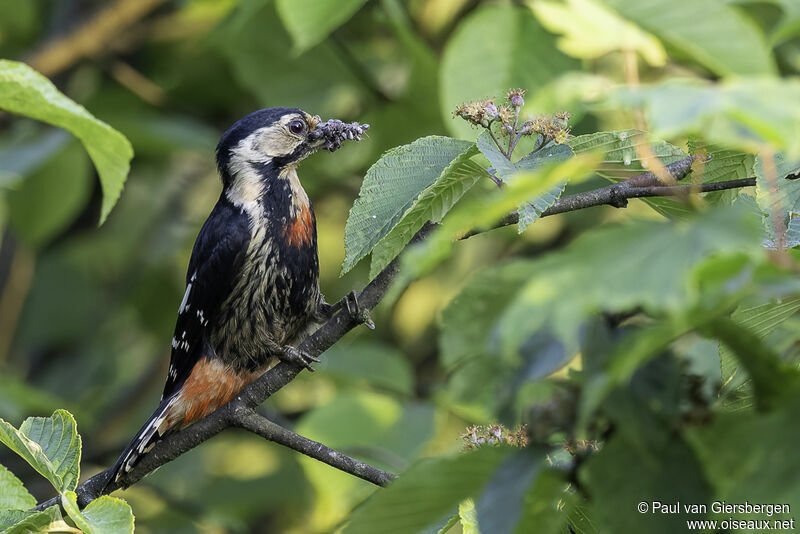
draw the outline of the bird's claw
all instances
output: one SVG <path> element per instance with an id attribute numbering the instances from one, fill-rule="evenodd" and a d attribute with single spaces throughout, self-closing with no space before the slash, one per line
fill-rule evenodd
<path id="1" fill-rule="evenodd" d="M 361 324 L 363 324 L 373 331 L 375 328 L 375 324 L 370 315 L 369 309 L 360 307 L 356 291 L 350 291 L 342 300 L 347 311 L 351 318 Z"/>
<path id="2" fill-rule="evenodd" d="M 283 346 L 280 358 L 282 361 L 305 368 L 314 373 L 315 369 L 310 365 L 320 362 L 319 358 L 297 348 L 290 346 Z"/>

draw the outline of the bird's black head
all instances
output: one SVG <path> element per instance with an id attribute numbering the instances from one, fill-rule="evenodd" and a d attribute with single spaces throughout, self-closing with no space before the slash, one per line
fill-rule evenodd
<path id="1" fill-rule="evenodd" d="M 223 180 L 227 185 L 236 173 L 255 167 L 262 169 L 269 167 L 278 172 L 285 167 L 293 166 L 325 144 L 323 138 L 315 134 L 315 130 L 320 123 L 320 118 L 295 108 L 275 107 L 260 110 L 252 113 L 239 120 L 224 133 L 217 147 L 217 164 Z"/>

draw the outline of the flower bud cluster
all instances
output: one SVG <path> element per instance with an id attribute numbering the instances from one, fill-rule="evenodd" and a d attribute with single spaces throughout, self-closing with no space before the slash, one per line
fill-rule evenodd
<path id="1" fill-rule="evenodd" d="M 495 123 L 499 125 L 497 129 L 502 136 L 511 136 L 509 146 L 512 150 L 520 136 L 541 136 L 541 141 L 538 145 L 543 146 L 551 141 L 560 144 L 565 143 L 569 136 L 569 129 L 568 122 L 571 115 L 567 112 L 558 112 L 551 116 L 532 116 L 524 121 L 520 121 L 520 111 L 525 103 L 524 96 L 526 91 L 522 89 L 511 89 L 506 92 L 505 101 L 498 105 L 494 99 L 484 99 L 463 103 L 456 107 L 453 113 L 454 117 L 459 117 L 476 126 L 482 127 L 491 131 Z"/>
<path id="2" fill-rule="evenodd" d="M 526 425 L 521 425 L 512 431 L 507 429 L 501 425 L 492 425 L 488 426 L 472 426 L 466 429 L 466 432 L 461 436 L 464 441 L 464 449 L 469 450 L 488 445 L 497 445 L 506 444 L 517 447 L 524 447 L 528 445 L 529 440 Z"/>

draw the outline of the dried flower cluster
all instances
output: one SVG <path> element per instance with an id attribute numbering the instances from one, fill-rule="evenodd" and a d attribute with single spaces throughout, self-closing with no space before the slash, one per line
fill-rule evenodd
<path id="1" fill-rule="evenodd" d="M 465 433 L 461 436 L 464 441 L 464 449 L 469 450 L 473 449 L 486 445 L 496 445 L 507 444 L 512 446 L 521 448 L 527 446 L 529 441 L 526 425 L 521 425 L 512 431 L 507 429 L 501 425 L 491 425 L 489 426 L 472 426 L 467 428 Z"/>
<path id="2" fill-rule="evenodd" d="M 501 151 L 510 158 L 511 154 L 522 136 L 537 136 L 536 150 L 552 142 L 562 144 L 566 142 L 569 136 L 569 129 L 568 122 L 571 115 L 567 112 L 558 112 L 550 116 L 529 116 L 525 121 L 520 121 L 520 112 L 525 103 L 524 96 L 526 91 L 522 89 L 511 89 L 506 92 L 506 97 L 503 103 L 497 104 L 494 99 L 484 99 L 462 103 L 454 109 L 453 116 L 461 118 L 473 125 L 481 127 L 489 131 Z M 502 146 L 495 136 L 493 129 L 503 137 L 509 137 L 506 146 Z"/>

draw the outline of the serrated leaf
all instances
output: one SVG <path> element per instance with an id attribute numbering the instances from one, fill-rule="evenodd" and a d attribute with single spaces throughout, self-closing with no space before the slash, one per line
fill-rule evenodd
<path id="1" fill-rule="evenodd" d="M 77 432 L 75 420 L 71 414 L 64 410 L 56 410 L 50 418 L 32 417 L 25 420 L 18 430 L 0 418 L 0 441 L 22 457 L 37 471 L 50 481 L 59 492 L 70 491 L 76 487 L 79 476 L 79 465 L 81 453 L 81 439 Z"/>
<path id="2" fill-rule="evenodd" d="M 368 171 L 363 182 L 358 198 L 351 209 L 345 228 L 345 243 L 346 255 L 342 268 L 342 274 L 348 272 L 358 261 L 369 253 L 378 241 L 384 237 L 402 217 L 422 191 L 432 185 L 453 160 L 472 146 L 470 142 L 439 136 L 429 136 L 391 150 L 384 154 Z"/>
<path id="3" fill-rule="evenodd" d="M 297 53 L 302 53 L 322 41 L 333 31 L 348 20 L 362 7 L 366 0 L 277 0 L 276 5 L 278 13 L 284 25 L 291 36 Z"/>
<path id="4" fill-rule="evenodd" d="M 77 505 L 77 496 L 72 490 L 62 495 L 61 502 L 68 515 L 85 534 L 132 534 L 134 530 L 134 517 L 130 506 L 123 500 L 105 495 L 94 500 L 81 511 Z"/>
<path id="5" fill-rule="evenodd" d="M 652 151 L 665 166 L 686 157 L 685 153 L 680 148 L 663 141 L 648 142 L 645 133 L 638 130 L 631 129 L 622 131 L 610 132 L 601 132 L 573 137 L 566 142 L 576 154 L 596 151 L 604 154 L 602 161 L 596 170 L 597 174 L 614 182 L 629 178 L 648 171 L 639 155 L 637 147 L 649 144 Z"/>
<path id="6" fill-rule="evenodd" d="M 0 530 L 5 534 L 24 534 L 55 531 L 62 532 L 65 530 L 59 530 L 51 529 L 51 527 L 62 526 L 69 526 L 64 523 L 58 506 L 52 506 L 42 511 L 38 512 L 15 510 L 0 511 Z"/>
<path id="7" fill-rule="evenodd" d="M 371 534 L 378 532 L 385 534 L 415 534 L 451 511 L 460 501 L 477 493 L 489 479 L 496 468 L 510 452 L 508 447 L 485 447 L 455 456 L 421 460 L 387 488 L 376 493 L 353 513 L 351 521 L 343 530 L 343 534 Z"/>
<path id="8" fill-rule="evenodd" d="M 0 109 L 33 118 L 67 130 L 80 139 L 97 169 L 103 194 L 100 223 L 102 223 L 118 200 L 128 173 L 133 151 L 131 145 L 123 135 L 92 115 L 87 110 L 64 95 L 46 78 L 25 64 L 7 60 L 0 60 Z"/>
<path id="9" fill-rule="evenodd" d="M 667 43 L 689 55 L 698 62 L 719 75 L 738 75 L 775 74 L 775 62 L 765 38 L 756 25 L 743 14 L 721 0 L 638 0 L 634 2 L 627 0 L 602 0 L 605 4 L 616 10 L 619 14 L 653 33 Z"/>
<path id="10" fill-rule="evenodd" d="M 19 479 L 10 471 L 2 465 L 0 465 L 0 510 L 26 510 L 35 506 L 37 503 L 36 499 L 30 494 Z"/>
<path id="11" fill-rule="evenodd" d="M 550 144 L 525 156 L 517 162 L 512 162 L 500 151 L 488 132 L 484 132 L 479 136 L 476 145 L 490 162 L 497 175 L 507 183 L 512 183 L 515 175 L 521 172 L 529 172 L 534 171 L 544 164 L 554 163 L 563 161 L 573 156 L 572 148 L 565 144 Z M 558 199 L 566 186 L 566 180 L 546 192 L 520 205 L 518 209 L 519 217 L 518 232 L 522 232 L 531 224 Z"/>
<path id="12" fill-rule="evenodd" d="M 757 337 L 762 339 L 766 337 L 800 309 L 800 297 L 794 297 L 778 301 L 772 301 L 755 305 L 747 305 L 739 306 L 731 316 L 731 320 Z M 750 397 L 752 396 L 743 390 L 750 387 L 745 372 L 741 370 L 739 363 L 732 350 L 726 344 L 720 344 L 719 350 L 722 385 L 721 396 L 727 396 L 735 392 Z"/>
<path id="13" fill-rule="evenodd" d="M 373 278 L 395 258 L 410 241 L 418 230 L 428 221 L 440 222 L 446 214 L 481 177 L 487 175 L 484 168 L 470 160 L 479 150 L 472 144 L 467 150 L 452 160 L 433 184 L 423 191 L 412 206 L 398 223 L 375 246 L 372 251 L 370 271 L 370 278 Z"/>
<path id="14" fill-rule="evenodd" d="M 598 151 L 604 154 L 603 160 L 596 170 L 597 174 L 613 182 L 620 181 L 648 171 L 637 150 L 637 146 L 649 144 L 651 150 L 665 166 L 686 157 L 685 153 L 679 148 L 664 141 L 655 141 L 648 143 L 644 132 L 632 129 L 615 132 L 599 132 L 571 138 L 568 143 L 576 154 L 587 152 Z M 670 218 L 682 219 L 692 213 L 685 204 L 668 198 L 646 198 L 642 200 L 659 213 Z"/>
<path id="15" fill-rule="evenodd" d="M 690 139 L 689 144 L 690 155 L 709 155 L 713 156 L 711 160 L 705 162 L 702 166 L 702 183 L 711 183 L 726 180 L 741 179 L 755 176 L 754 172 L 755 156 L 732 148 L 718 145 L 709 144 L 697 139 Z"/>

